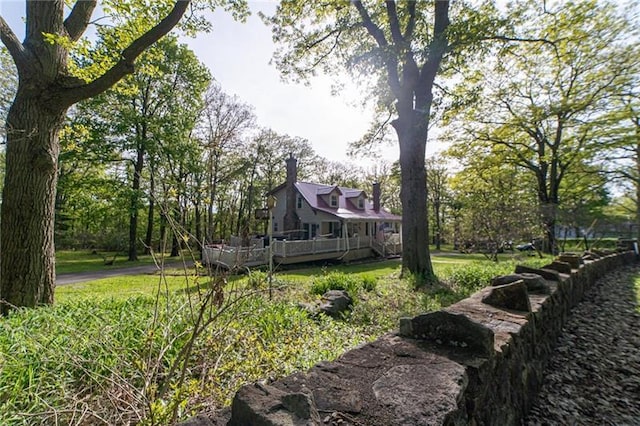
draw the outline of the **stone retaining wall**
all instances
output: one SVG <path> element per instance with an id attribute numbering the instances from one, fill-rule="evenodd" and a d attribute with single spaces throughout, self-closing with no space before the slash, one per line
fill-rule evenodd
<path id="1" fill-rule="evenodd" d="M 540 388 L 545 365 L 572 307 L 581 300 L 585 290 L 608 271 L 636 260 L 636 255 L 629 251 L 612 254 L 567 255 L 540 270 L 517 266 L 516 274 L 495 279 L 493 285 L 443 310 L 401 320 L 399 332 L 389 333 L 375 341 L 347 352 L 335 361 L 320 363 L 307 371 L 298 373 L 268 384 L 250 384 L 238 390 L 230 409 L 215 418 L 200 415 L 188 421 L 188 425 L 398 425 L 517 425 L 531 406 L 534 396 Z"/>

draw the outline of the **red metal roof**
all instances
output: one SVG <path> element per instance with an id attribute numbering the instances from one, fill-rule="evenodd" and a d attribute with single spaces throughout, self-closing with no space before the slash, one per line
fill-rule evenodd
<path id="1" fill-rule="evenodd" d="M 342 219 L 348 219 L 386 221 L 401 221 L 402 217 L 391 213 L 381 207 L 377 212 L 373 210 L 373 204 L 370 200 L 365 199 L 364 204 L 364 209 L 359 209 L 357 205 L 352 202 L 351 199 L 362 195 L 366 198 L 366 194 L 363 190 L 304 182 L 296 182 L 295 187 L 299 193 L 313 209 L 325 212 L 336 216 Z M 329 194 L 337 189 L 339 191 L 338 204 L 337 208 L 329 206 L 321 196 Z"/>

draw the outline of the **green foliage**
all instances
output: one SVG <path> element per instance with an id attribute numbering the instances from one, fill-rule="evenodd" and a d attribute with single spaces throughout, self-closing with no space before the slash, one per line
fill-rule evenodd
<path id="1" fill-rule="evenodd" d="M 295 305 L 286 302 L 272 303 L 255 296 L 238 299 L 235 309 L 224 313 L 200 338 L 194 348 L 187 379 L 183 382 L 176 376 L 167 376 L 173 363 L 187 344 L 194 321 L 193 311 L 183 295 L 160 299 L 160 310 L 154 297 L 142 295 L 123 299 L 74 299 L 51 308 L 17 311 L 0 324 L 0 359 L 3 367 L 0 376 L 0 424 L 21 424 L 27 417 L 43 423 L 52 422 L 56 415 L 60 422 L 71 423 L 74 415 L 83 410 L 90 419 L 101 418 L 114 425 L 132 422 L 146 424 L 170 424 L 172 409 L 178 407 L 180 417 L 188 414 L 183 409 L 196 392 L 199 398 L 213 398 L 209 403 L 228 404 L 232 393 L 244 383 L 274 374 L 280 375 L 307 368 L 323 359 L 333 358 L 346 349 L 365 341 L 356 326 L 335 323 L 328 319 L 313 320 Z M 168 384 L 169 392 L 161 395 L 160 389 Z M 69 411 L 60 412 L 59 407 L 76 407 Z M 77 395 L 84 395 L 78 407 Z"/>
<path id="2" fill-rule="evenodd" d="M 462 267 L 452 267 L 445 271 L 443 280 L 452 288 L 464 295 L 469 295 L 476 291 L 489 285 L 492 277 L 513 272 L 513 264 L 506 263 L 474 263 L 465 265 Z"/>
<path id="3" fill-rule="evenodd" d="M 0 126 L 4 133 L 5 121 L 8 111 L 17 89 L 17 71 L 13 62 L 5 46 L 0 46 L 0 122 Z"/>
<path id="4" fill-rule="evenodd" d="M 211 78 L 209 71 L 186 45 L 179 43 L 177 37 L 167 36 L 142 54 L 138 61 L 136 73 L 122 80 L 110 90 L 78 105 L 76 112 L 61 135 L 63 151 L 60 157 L 56 230 L 59 247 L 98 247 L 102 249 L 122 250 L 127 247 L 127 239 L 134 247 L 138 239 L 127 232 L 127 226 L 141 214 L 152 200 L 167 212 L 175 210 L 180 203 L 180 197 L 189 197 L 194 189 L 188 185 L 187 177 L 198 172 L 200 167 L 201 147 L 191 135 L 203 103 L 202 96 Z M 145 184 L 152 180 L 161 191 Z M 135 229 L 148 225 L 141 220 Z M 156 222 L 152 214 L 151 229 Z"/>
<path id="5" fill-rule="evenodd" d="M 376 290 L 377 281 L 375 277 L 368 275 L 358 275 L 332 271 L 324 274 L 324 275 L 313 278 L 311 289 L 311 294 L 321 295 L 330 290 L 346 290 L 354 299 L 362 289 L 363 290 L 368 292 Z"/>
<path id="6" fill-rule="evenodd" d="M 175 347 L 167 347 L 162 335 L 180 336 L 179 330 L 185 325 L 184 309 L 176 305 L 173 314 L 164 320 L 166 329 L 158 333 L 152 328 L 155 300 L 149 297 L 135 297 L 124 300 L 105 300 L 94 302 L 86 299 L 37 310 L 16 312 L 1 323 L 0 351 L 3 366 L 0 378 L 0 394 L 7 396 L 0 405 L 0 421 L 4 424 L 22 424 L 21 420 L 32 416 L 44 423 L 54 422 L 55 416 L 64 423 L 71 421 L 71 416 L 54 412 L 50 407 L 71 406 L 78 403 L 76 395 L 85 395 L 82 405 L 86 407 L 98 407 L 101 401 L 114 403 L 114 398 L 123 397 L 141 403 L 148 398 L 143 389 L 146 377 L 150 372 L 145 362 L 151 357 L 165 362 L 170 362 L 183 339 L 177 338 Z M 132 412 L 121 412 L 111 422 L 120 423 L 135 419 L 144 411 L 144 407 L 132 407 Z M 93 411 L 87 414 L 103 417 L 108 414 Z"/>
<path id="7" fill-rule="evenodd" d="M 445 117 L 449 125 L 448 139 L 453 143 L 452 154 L 466 165 L 464 176 L 471 170 L 482 177 L 486 164 L 499 164 L 502 169 L 515 166 L 520 171 L 509 182 L 525 183 L 528 194 L 537 198 L 539 228 L 545 235 L 548 250 L 554 245 L 556 220 L 571 226 L 588 227 L 608 200 L 601 163 L 605 157 L 606 143 L 618 121 L 611 118 L 611 110 L 619 108 L 617 100 L 634 86 L 630 81 L 637 77 L 637 46 L 627 41 L 638 36 L 638 24 L 630 18 L 636 5 L 619 6 L 612 2 L 595 0 L 563 3 L 544 3 L 527 0 L 513 1 L 507 12 L 510 33 L 516 38 L 531 40 L 526 42 L 495 43 L 492 49 L 493 56 L 484 61 L 469 61 L 462 70 L 465 77 L 456 79 L 456 96 Z M 483 194 L 479 191 L 472 194 L 476 200 Z M 499 188 L 499 195 L 510 194 Z"/>
<path id="8" fill-rule="evenodd" d="M 449 288 L 455 291 L 458 299 L 467 297 L 477 291 L 489 285 L 492 278 L 501 275 L 506 275 L 512 273 L 515 269 L 516 264 L 525 264 L 534 267 L 539 267 L 550 262 L 550 258 L 541 258 L 532 257 L 522 262 L 513 261 L 497 262 L 476 262 L 470 263 L 460 266 L 450 266 L 444 269 L 440 276 L 441 281 L 446 284 Z"/>
<path id="9" fill-rule="evenodd" d="M 589 249 L 616 249 L 618 238 L 587 238 L 587 244 L 589 245 Z M 585 243 L 583 238 L 569 238 L 559 241 L 560 246 L 563 251 L 572 252 L 581 252 L 585 250 Z"/>
<path id="10" fill-rule="evenodd" d="M 450 180 L 452 191 L 450 202 L 450 213 L 453 230 L 451 240 L 461 245 L 470 244 L 490 246 L 495 252 L 504 241 L 529 241 L 542 232 L 538 225 L 539 217 L 536 207 L 535 193 L 532 189 L 533 183 L 529 176 L 511 165 L 504 165 L 498 156 L 487 156 L 468 146 L 460 152 L 454 147 L 449 153 L 454 157 L 463 160 L 467 165 Z"/>
<path id="11" fill-rule="evenodd" d="M 323 294 L 330 290 L 344 290 L 354 296 L 358 289 L 358 281 L 355 276 L 346 274 L 339 272 L 329 272 L 313 279 L 313 283 L 311 289 L 312 294 L 322 295 Z"/>
<path id="12" fill-rule="evenodd" d="M 247 278 L 247 282 L 249 287 L 255 290 L 262 290 L 267 288 L 268 282 L 269 277 L 267 272 L 260 271 L 256 270 L 252 270 Z"/>
<path id="13" fill-rule="evenodd" d="M 376 290 L 377 286 L 377 280 L 374 276 L 366 274 L 364 274 L 360 276 L 361 284 L 362 289 L 367 292 L 371 292 Z"/>

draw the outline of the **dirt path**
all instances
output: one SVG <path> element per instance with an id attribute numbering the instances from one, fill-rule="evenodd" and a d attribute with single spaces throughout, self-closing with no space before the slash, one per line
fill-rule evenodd
<path id="1" fill-rule="evenodd" d="M 101 270 L 97 271 L 59 274 L 56 278 L 56 285 L 65 285 L 89 281 L 117 276 L 129 275 L 154 274 L 161 270 L 155 265 L 141 265 L 122 268 Z M 176 262 L 174 261 L 163 264 L 165 268 L 180 268 L 184 265 L 183 262 Z M 187 262 L 188 267 L 192 266 L 192 262 Z"/>

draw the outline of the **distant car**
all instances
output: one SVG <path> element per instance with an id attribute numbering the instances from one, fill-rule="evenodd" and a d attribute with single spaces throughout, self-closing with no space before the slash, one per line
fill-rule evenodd
<path id="1" fill-rule="evenodd" d="M 521 252 L 525 252 L 525 251 L 529 252 L 534 251 L 536 250 L 535 246 L 532 242 L 528 242 L 530 243 L 527 243 L 516 246 L 516 249 Z"/>

